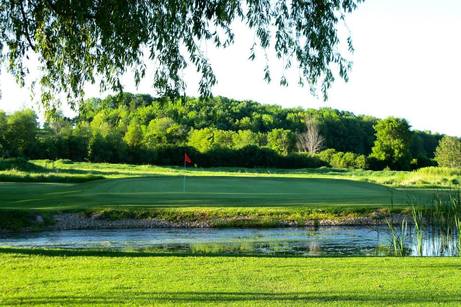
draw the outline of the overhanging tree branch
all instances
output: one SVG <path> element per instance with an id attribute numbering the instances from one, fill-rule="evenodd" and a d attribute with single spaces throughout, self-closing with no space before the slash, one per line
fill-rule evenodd
<path id="1" fill-rule="evenodd" d="M 337 75 L 346 80 L 351 64 L 343 54 L 338 28 L 339 23 L 363 0 L 215 0 L 211 1 L 197 0 L 135 0 L 131 1 L 99 0 L 0 0 L 0 47 L 6 55 L 0 59 L 7 62 L 11 71 L 18 77 L 27 73 L 22 64 L 29 49 L 36 53 L 43 69 L 42 86 L 44 104 L 49 106 L 51 100 L 59 93 L 66 93 L 72 106 L 82 97 L 84 85 L 100 76 L 102 88 L 120 89 L 120 77 L 129 68 L 137 72 L 134 80 L 138 83 L 146 71 L 142 56 L 147 50 L 149 59 L 156 63 L 153 84 L 159 95 L 182 95 L 186 87 L 181 73 L 187 65 L 193 65 L 201 76 L 199 87 L 202 96 L 211 96 L 211 88 L 217 81 L 212 66 L 197 42 L 210 41 L 218 48 L 225 48 L 234 42 L 236 34 L 232 27 L 234 21 L 242 21 L 255 35 L 255 44 L 264 50 L 273 50 L 278 58 L 284 61 L 284 69 L 297 69 L 300 73 L 299 83 L 308 85 L 315 93 L 319 87 L 325 98 L 329 88 Z M 267 80 L 273 79 L 267 64 L 262 75 Z M 285 85 L 289 82 L 283 73 L 279 82 Z M 255 49 L 250 46 L 251 51 L 250 60 L 256 57 Z M 353 49 L 347 37 L 347 44 Z"/>

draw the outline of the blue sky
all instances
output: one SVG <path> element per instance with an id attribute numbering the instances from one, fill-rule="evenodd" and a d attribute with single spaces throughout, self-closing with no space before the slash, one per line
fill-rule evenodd
<path id="1" fill-rule="evenodd" d="M 330 90 L 329 98 L 326 102 L 311 96 L 307 88 L 301 88 L 296 85 L 295 79 L 296 74 L 288 74 L 289 81 L 291 75 L 292 85 L 286 88 L 280 87 L 277 81 L 267 85 L 262 79 L 264 62 L 261 52 L 255 62 L 247 60 L 253 37 L 243 26 L 236 24 L 237 36 L 235 45 L 225 50 L 218 50 L 204 45 L 208 56 L 214 67 L 219 83 L 213 89 L 214 95 L 221 95 L 238 99 L 250 99 L 264 103 L 280 104 L 284 106 L 321 107 L 325 106 L 351 111 L 358 114 L 370 114 L 378 117 L 395 116 L 407 118 L 414 128 L 461 136 L 461 41 L 459 32 L 461 28 L 461 0 L 367 0 L 359 6 L 358 10 L 348 17 L 347 23 L 352 35 L 356 51 L 352 57 L 354 64 L 348 84 L 338 80 Z M 0 100 L 0 109 L 10 112 L 31 104 L 28 90 L 17 87 L 11 77 L 3 73 L 0 77 L 2 96 Z M 149 76 L 136 88 L 129 73 L 123 81 L 127 91 L 154 94 Z M 198 76 L 193 69 L 187 69 L 183 74 L 188 84 L 187 95 L 197 95 Z M 98 93 L 98 87 L 89 85 L 87 89 L 87 96 L 103 96 L 109 93 Z M 280 64 L 270 57 L 274 77 L 280 75 Z"/>

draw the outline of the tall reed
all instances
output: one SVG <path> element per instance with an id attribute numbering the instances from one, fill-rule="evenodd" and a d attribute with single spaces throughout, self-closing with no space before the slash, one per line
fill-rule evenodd
<path id="1" fill-rule="evenodd" d="M 460 190 L 456 191 L 452 191 L 436 194 L 434 197 L 434 205 L 428 208 L 425 213 L 425 217 L 428 222 L 433 237 L 438 237 L 437 244 L 437 251 L 438 255 L 445 255 L 447 254 L 452 255 L 457 253 L 460 254 L 461 249 L 459 236 L 460 232 L 460 223 L 459 218 L 461 215 L 461 201 Z"/>
<path id="2" fill-rule="evenodd" d="M 411 213 L 414 232 L 416 243 L 416 254 L 422 257 L 425 249 L 429 255 L 461 255 L 461 190 L 455 191 L 445 191 L 434 194 L 433 204 L 423 208 L 419 206 L 413 205 Z M 405 245 L 408 234 L 408 227 L 406 217 L 401 222 L 400 229 L 395 225 L 392 214 L 386 221 L 391 237 L 391 246 L 395 256 L 401 256 L 405 255 L 406 249 Z M 393 195 L 391 195 L 391 206 L 393 206 Z"/>
<path id="3" fill-rule="evenodd" d="M 457 248 L 458 256 L 461 256 L 461 219 L 457 217 L 456 216 L 456 220 L 457 244 Z"/>
<path id="4" fill-rule="evenodd" d="M 390 231 L 394 256 L 404 256 L 406 252 L 406 248 L 405 245 L 408 234 L 408 226 L 406 218 L 402 219 L 400 227 L 400 231 L 397 230 L 392 220 L 387 219 L 386 217 L 386 222 Z"/>
<path id="5" fill-rule="evenodd" d="M 412 208 L 412 215 L 414 226 L 416 236 L 417 244 L 417 252 L 418 256 L 422 256 L 423 254 L 423 238 L 424 234 L 423 223 L 423 213 L 421 210 L 417 210 L 414 205 Z"/>

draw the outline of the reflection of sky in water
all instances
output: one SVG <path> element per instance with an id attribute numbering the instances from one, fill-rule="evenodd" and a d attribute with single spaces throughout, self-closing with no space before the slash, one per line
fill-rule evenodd
<path id="1" fill-rule="evenodd" d="M 162 252 L 230 253 L 251 254 L 289 254 L 306 256 L 365 255 L 388 255 L 391 239 L 386 226 L 356 226 L 352 227 L 287 228 L 255 229 L 240 229 L 236 228 L 216 229 L 138 229 L 54 231 L 35 233 L 1 236 L 0 241 L 0 246 L 63 248 L 131 249 L 138 250 L 152 250 Z M 423 255 L 453 255 L 457 254 L 456 242 L 445 242 L 440 236 L 427 232 L 424 237 L 423 250 Z M 406 240 L 409 254 L 416 255 L 416 242 L 413 235 Z"/>

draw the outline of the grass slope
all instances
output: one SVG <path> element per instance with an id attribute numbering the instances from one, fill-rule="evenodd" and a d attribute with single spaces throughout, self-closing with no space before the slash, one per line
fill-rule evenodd
<path id="1" fill-rule="evenodd" d="M 61 305 L 166 305 L 176 306 L 183 304 L 200 306 L 209 305 L 283 306 L 290 305 L 334 305 L 338 306 L 377 305 L 387 306 L 404 304 L 417 306 L 434 304 L 461 305 L 461 258 L 309 258 L 229 257 L 164 257 L 117 253 L 96 254 L 80 252 L 46 251 L 0 249 L 0 305 L 36 305 L 40 304 Z"/>
<path id="2" fill-rule="evenodd" d="M 256 168 L 232 168 L 228 167 L 212 168 L 194 168 L 187 168 L 187 176 L 228 176 L 271 177 L 304 178 L 343 179 L 376 183 L 394 187 L 459 188 L 461 183 L 461 168 L 453 168 L 429 167 L 413 171 L 393 171 L 387 170 L 379 171 L 348 169 L 321 168 L 311 169 L 278 169 Z M 139 177 L 158 175 L 182 175 L 185 170 L 181 167 L 172 167 L 144 165 L 76 162 L 61 160 L 56 161 L 44 160 L 25 161 L 16 159 L 0 160 L 0 181 L 31 182 L 55 182 L 74 183 L 106 178 L 116 178 Z"/>
<path id="3" fill-rule="evenodd" d="M 0 183 L 0 209 L 36 209 L 59 210 L 70 209 L 151 207 L 156 208 L 177 207 L 323 207 L 388 207 L 392 201 L 395 205 L 424 204 L 429 203 L 432 198 L 432 192 L 423 190 L 399 190 L 369 183 L 345 180 L 305 178 L 243 177 L 192 176 L 187 178 L 187 191 L 183 193 L 183 178 L 179 176 L 154 176 L 117 179 L 101 180 L 78 184 L 46 183 Z"/>

